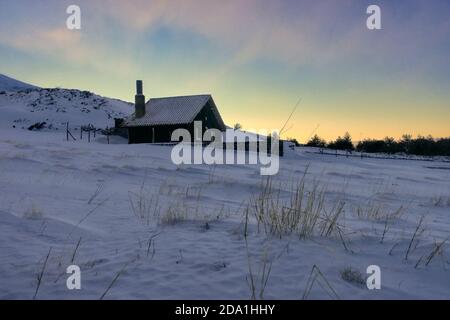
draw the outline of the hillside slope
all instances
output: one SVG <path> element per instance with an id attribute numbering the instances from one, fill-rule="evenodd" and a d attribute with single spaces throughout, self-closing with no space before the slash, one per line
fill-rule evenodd
<path id="1" fill-rule="evenodd" d="M 38 89 L 38 87 L 33 85 L 28 84 L 21 81 L 16 80 L 7 76 L 0 74 L 0 91 L 16 91 L 30 89 Z"/>
<path id="2" fill-rule="evenodd" d="M 86 125 L 91 124 L 99 128 L 103 128 L 114 125 L 114 117 L 122 117 L 129 114 L 133 111 L 132 104 L 127 102 L 99 96 L 88 91 L 83 91 L 72 89 L 29 89 L 21 91 L 11 92 L 0 92 L 0 111 L 2 115 L 0 119 L 0 126 L 7 128 L 28 128 L 29 126 L 39 122 L 45 122 L 46 129 L 56 130 L 65 127 L 66 122 L 69 122 L 70 126 L 76 128 L 82 125 Z"/>

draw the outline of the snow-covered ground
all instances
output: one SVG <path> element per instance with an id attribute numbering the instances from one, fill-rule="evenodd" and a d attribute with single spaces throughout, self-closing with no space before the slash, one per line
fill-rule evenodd
<path id="1" fill-rule="evenodd" d="M 379 153 L 371 153 L 355 151 L 335 150 L 324 148 L 303 146 L 302 150 L 307 153 L 313 153 L 326 155 L 331 156 L 339 156 L 352 157 L 367 158 L 382 159 L 405 160 L 410 160 L 417 161 L 415 160 L 429 161 L 433 161 L 450 162 L 450 157 L 442 156 L 424 156 L 407 154 L 399 153 L 395 154 Z"/>
<path id="2" fill-rule="evenodd" d="M 450 164 L 443 162 L 435 162 L 336 157 L 289 149 L 281 160 L 279 173 L 270 179 L 271 189 L 264 194 L 267 178 L 261 177 L 259 167 L 248 165 L 209 166 L 205 165 L 173 165 L 170 159 L 171 146 L 129 145 L 121 138 L 115 137 L 109 145 L 101 134 L 89 144 L 86 140 L 66 141 L 63 130 L 28 131 L 19 125 L 13 128 L 10 120 L 25 119 L 28 123 L 55 116 L 53 123 L 67 121 L 54 112 L 60 103 L 38 112 L 31 112 L 34 106 L 19 101 L 36 101 L 15 96 L 13 100 L 0 96 L 0 189 L 0 298 L 7 299 L 99 299 L 102 295 L 106 299 L 247 299 L 253 297 L 271 299 L 363 299 L 450 298 L 450 260 L 444 241 L 450 234 Z M 264 224 L 257 225 L 255 203 L 280 215 L 291 203 L 294 187 L 303 180 L 305 188 L 300 197 L 305 200 L 303 216 L 320 211 L 316 225 L 311 232 L 301 233 L 301 222 L 293 232 L 264 232 Z M 78 110 L 76 105 L 65 113 L 76 124 L 98 123 L 104 127 L 114 123 L 103 113 L 104 119 Z M 366 267 L 377 264 L 381 270 L 381 290 L 368 290 L 365 283 Z M 81 268 L 81 290 L 68 290 L 66 268 L 74 264 Z M 417 228 L 421 216 L 424 222 Z M 31 91 L 26 97 L 37 95 Z"/>

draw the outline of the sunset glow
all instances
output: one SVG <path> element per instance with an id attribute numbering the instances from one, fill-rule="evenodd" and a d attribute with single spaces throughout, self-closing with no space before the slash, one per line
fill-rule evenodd
<path id="1" fill-rule="evenodd" d="M 65 27 L 66 7 L 74 1 L 1 1 L 0 22 L 0 72 L 18 79 L 44 87 L 61 87 L 85 89 L 110 97 L 133 101 L 135 79 L 143 79 L 146 97 L 210 93 L 214 98 L 227 125 L 241 123 L 244 129 L 280 129 L 298 100 L 302 99 L 285 135 L 304 141 L 314 133 L 329 140 L 348 131 L 356 141 L 366 138 L 400 137 L 404 133 L 440 136 L 450 136 L 450 1 L 376 1 L 382 10 L 383 29 L 372 31 L 366 28 L 366 9 L 370 1 L 262 1 L 257 0 L 243 1 L 145 1 L 141 0 L 75 1 L 82 11 L 82 29 L 71 31 Z"/>

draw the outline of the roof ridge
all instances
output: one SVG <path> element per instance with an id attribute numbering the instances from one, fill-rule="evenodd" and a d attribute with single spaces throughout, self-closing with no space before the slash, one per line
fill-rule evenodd
<path id="1" fill-rule="evenodd" d="M 195 97 L 212 97 L 212 95 L 210 94 L 197 94 L 193 95 L 187 95 L 175 96 L 159 97 L 155 97 L 148 99 L 150 100 L 155 99 L 153 100 L 159 99 L 163 99 L 178 98 Z"/>

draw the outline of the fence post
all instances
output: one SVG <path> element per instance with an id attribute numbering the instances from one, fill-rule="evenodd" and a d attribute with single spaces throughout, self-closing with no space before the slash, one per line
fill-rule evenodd
<path id="1" fill-rule="evenodd" d="M 282 157 L 284 156 L 284 143 L 280 138 L 279 143 L 279 156 Z"/>
<path id="2" fill-rule="evenodd" d="M 90 144 L 90 132 L 91 130 L 90 125 L 89 123 L 88 130 L 88 141 Z"/>
<path id="3" fill-rule="evenodd" d="M 71 138 L 75 141 L 76 141 L 76 139 L 69 130 L 69 122 L 67 122 L 66 125 L 66 140 L 69 141 L 69 134 Z"/>
<path id="4" fill-rule="evenodd" d="M 109 133 L 109 127 L 106 128 L 107 132 L 107 143 L 110 144 Z"/>

